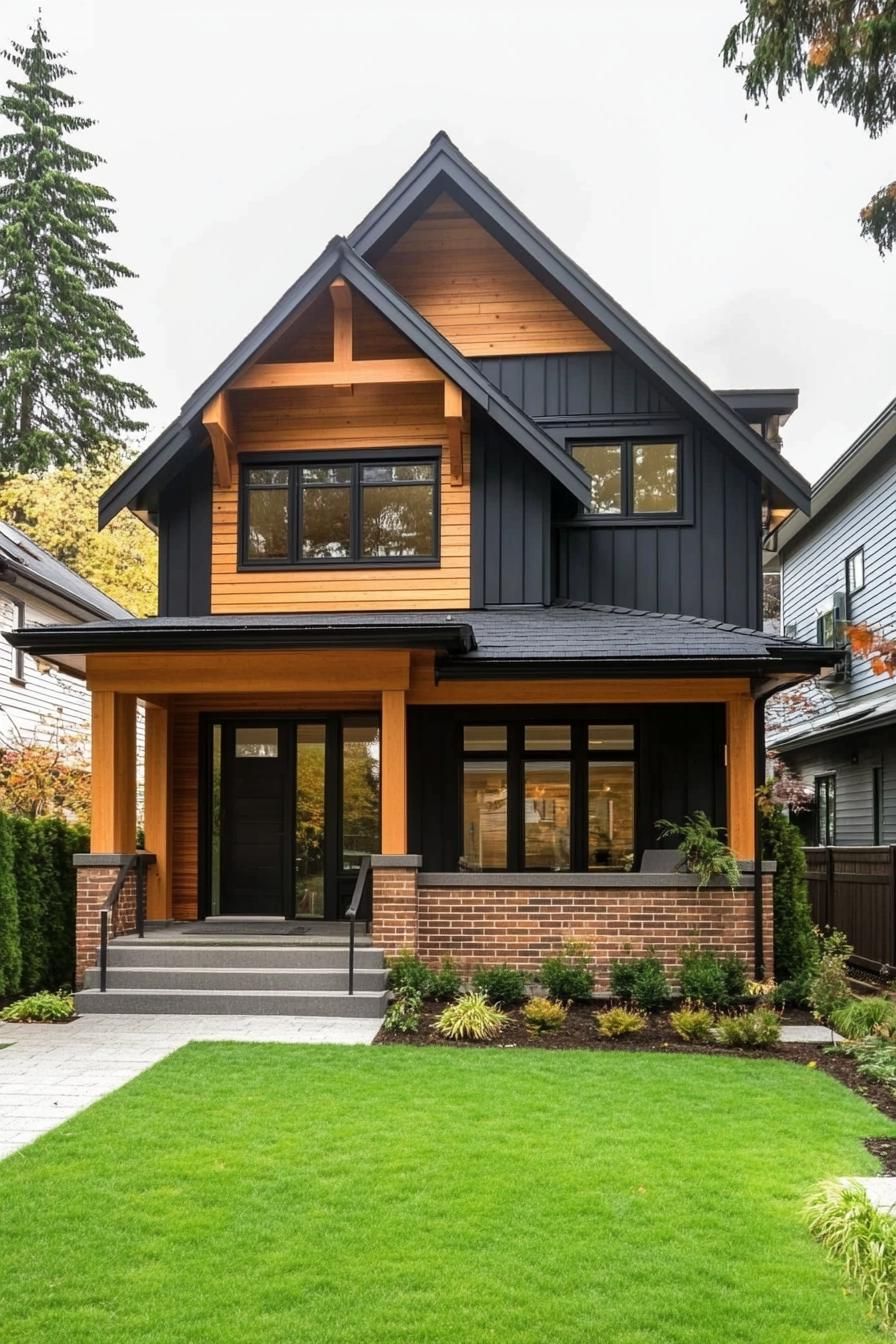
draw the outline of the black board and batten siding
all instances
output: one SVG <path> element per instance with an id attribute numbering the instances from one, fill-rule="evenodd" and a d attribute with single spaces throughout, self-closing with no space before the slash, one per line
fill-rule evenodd
<path id="1" fill-rule="evenodd" d="M 211 452 L 204 452 L 166 486 L 159 499 L 159 616 L 198 616 L 211 614 L 211 519 L 212 471 Z"/>
<path id="2" fill-rule="evenodd" d="M 511 601 L 576 600 L 701 616 L 761 629 L 761 485 L 759 477 L 703 431 L 682 419 L 679 411 L 631 365 L 610 351 L 592 354 L 482 358 L 476 361 L 482 371 L 561 443 L 587 437 L 590 430 L 619 426 L 620 435 L 676 435 L 683 442 L 683 518 L 672 521 L 619 520 L 594 523 L 555 516 L 549 597 L 504 597 L 504 585 L 490 579 L 486 548 L 474 555 L 473 604 Z M 531 527 L 516 497 L 510 498 L 493 473 L 483 503 L 482 533 L 507 530 L 501 562 L 507 572 L 513 537 L 523 549 L 531 545 Z M 474 427 L 474 458 L 485 456 Z M 504 450 L 504 463 L 512 456 L 509 443 Z"/>

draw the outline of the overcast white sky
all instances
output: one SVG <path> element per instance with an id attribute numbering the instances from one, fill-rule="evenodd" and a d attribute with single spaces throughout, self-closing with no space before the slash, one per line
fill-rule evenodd
<path id="1" fill-rule="evenodd" d="M 100 177 L 118 201 L 117 258 L 140 274 L 118 291 L 146 354 L 133 371 L 157 402 L 150 431 L 162 429 L 190 393 L 336 234 L 347 233 L 441 129 L 552 238 L 712 386 L 799 386 L 802 404 L 785 433 L 785 452 L 814 481 L 896 392 L 896 257 L 885 261 L 858 234 L 855 215 L 874 189 L 896 176 L 896 134 L 872 144 L 852 123 L 804 95 L 764 110 L 748 109 L 737 76 L 721 67 L 718 53 L 740 0 L 420 0 L 153 0 L 43 0 L 44 25 L 77 74 L 69 85 L 98 123 L 89 140 L 108 161 Z M 5 0 L 0 37 L 25 40 L 36 0 Z"/>

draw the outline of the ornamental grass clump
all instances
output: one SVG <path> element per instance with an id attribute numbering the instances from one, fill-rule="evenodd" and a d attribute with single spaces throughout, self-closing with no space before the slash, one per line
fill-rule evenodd
<path id="1" fill-rule="evenodd" d="M 746 1048 L 757 1049 L 766 1048 L 776 1043 L 780 1038 L 780 1020 L 778 1014 L 770 1008 L 760 1007 L 750 1011 L 726 1015 L 719 1018 L 714 1029 L 715 1038 L 721 1045 L 731 1048 Z"/>
<path id="2" fill-rule="evenodd" d="M 866 1300 L 873 1315 L 890 1331 L 896 1326 L 896 1219 L 876 1209 L 863 1188 L 859 1184 L 828 1181 L 819 1186 L 806 1202 L 805 1217 L 809 1230 L 828 1250 L 832 1259 L 839 1260 Z"/>
<path id="3" fill-rule="evenodd" d="M 615 1038 L 636 1033 L 644 1029 L 646 1025 L 646 1019 L 642 1014 L 620 1007 L 615 1007 L 595 1013 L 594 1018 L 598 1032 L 604 1038 Z"/>
<path id="4" fill-rule="evenodd" d="M 544 987 L 549 998 L 563 1002 L 588 1000 L 592 997 L 594 977 L 586 945 L 578 942 L 566 942 L 560 955 L 544 961 L 538 974 L 538 980 Z"/>
<path id="5" fill-rule="evenodd" d="M 882 996 L 854 997 L 831 1012 L 831 1022 L 837 1032 L 850 1040 L 855 1041 L 874 1034 L 887 1037 L 896 1033 L 896 1001 Z"/>
<path id="6" fill-rule="evenodd" d="M 61 992 L 39 991 L 7 1006 L 0 1013 L 0 1020 L 8 1022 L 47 1023 L 64 1022 L 72 1019 L 76 1016 L 74 1000 L 70 994 Z"/>
<path id="7" fill-rule="evenodd" d="M 534 1034 L 539 1034 L 560 1028 L 566 1021 L 568 1014 L 568 1008 L 562 1003 L 543 997 L 534 997 L 526 1003 L 522 1010 L 522 1015 L 526 1023 L 527 1029 Z"/>
<path id="8" fill-rule="evenodd" d="M 501 1033 L 508 1019 L 507 1014 L 490 1004 L 483 994 L 472 992 L 463 995 L 445 1009 L 435 1022 L 436 1030 L 447 1039 L 465 1039 L 482 1040 L 493 1039 Z"/>
<path id="9" fill-rule="evenodd" d="M 526 977 L 524 973 L 506 964 L 478 967 L 472 977 L 473 990 L 485 995 L 492 1003 L 505 1007 L 514 1005 L 523 1001 L 526 995 Z"/>
<path id="10" fill-rule="evenodd" d="M 700 1006 L 687 1004 L 669 1014 L 669 1020 L 673 1029 L 683 1040 L 694 1043 L 702 1043 L 712 1040 L 714 1017 L 710 1010 Z"/>
<path id="11" fill-rule="evenodd" d="M 670 996 L 670 987 L 662 964 L 657 957 L 649 956 L 627 960 L 618 960 L 611 963 L 610 972 L 610 988 L 613 995 L 628 1003 L 633 1003 L 637 1009 L 645 1013 L 659 1012 L 665 1005 Z"/>

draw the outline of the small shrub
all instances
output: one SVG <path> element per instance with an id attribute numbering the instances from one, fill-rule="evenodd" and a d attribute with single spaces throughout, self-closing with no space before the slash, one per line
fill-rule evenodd
<path id="1" fill-rule="evenodd" d="M 75 1017 L 74 1000 L 70 994 L 39 991 L 8 1006 L 0 1012 L 0 1020 L 8 1022 L 20 1022 L 47 1023 L 68 1021 Z"/>
<path id="2" fill-rule="evenodd" d="M 385 1014 L 383 1025 L 386 1030 L 398 1032 L 405 1034 L 418 1031 L 422 1015 L 422 999 L 419 993 L 413 989 L 405 988 L 395 995 Z"/>
<path id="3" fill-rule="evenodd" d="M 613 961 L 610 970 L 610 986 L 613 995 L 633 1004 L 644 1013 L 657 1012 L 664 1006 L 670 995 L 669 984 L 661 962 L 655 956 L 625 961 Z"/>
<path id="4" fill-rule="evenodd" d="M 831 1012 L 831 1022 L 837 1032 L 854 1041 L 869 1036 L 880 1028 L 884 1029 L 883 1034 L 890 1034 L 896 1027 L 896 1002 L 882 996 L 870 996 L 866 997 L 856 997 Z"/>
<path id="5" fill-rule="evenodd" d="M 743 997 L 746 991 L 746 973 L 742 962 L 732 954 L 720 955 L 710 949 L 687 948 L 681 954 L 680 988 L 684 999 L 717 1009 L 726 1009 Z"/>
<path id="6" fill-rule="evenodd" d="M 829 1021 L 837 1010 L 846 1006 L 853 997 L 849 987 L 846 969 L 847 962 L 853 950 L 843 933 L 837 930 L 832 930 L 827 933 L 818 932 L 819 957 L 815 971 L 809 982 L 808 999 L 813 1017 L 824 1022 Z"/>
<path id="7" fill-rule="evenodd" d="M 788 1007 L 804 1008 L 808 1006 L 809 977 L 805 975 L 795 979 L 785 980 L 778 983 L 768 1001 L 775 1007 L 781 1009 Z"/>
<path id="8" fill-rule="evenodd" d="M 484 966 L 477 969 L 472 978 L 473 989 L 482 994 L 492 1002 L 501 1006 L 511 1006 L 524 1000 L 526 992 L 526 976 L 522 972 L 505 964 L 492 966 Z"/>
<path id="9" fill-rule="evenodd" d="M 646 1019 L 642 1014 L 620 1007 L 616 1007 L 595 1013 L 594 1017 L 599 1035 L 608 1038 L 614 1038 L 639 1032 L 646 1026 Z"/>
<path id="10" fill-rule="evenodd" d="M 860 1042 L 855 1042 L 845 1050 L 856 1059 L 859 1073 L 868 1078 L 884 1085 L 896 1093 L 896 1043 L 892 1040 L 873 1035 Z"/>
<path id="11" fill-rule="evenodd" d="M 406 990 L 413 990 L 423 998 L 430 997 L 433 986 L 433 975 L 429 968 L 409 950 L 405 948 L 389 964 L 389 987 L 396 993 Z"/>
<path id="12" fill-rule="evenodd" d="M 445 958 L 438 971 L 430 973 L 431 986 L 430 991 L 431 997 L 439 1001 L 449 1001 L 455 998 L 461 990 L 462 982 L 461 976 L 455 964 L 451 958 Z"/>
<path id="13" fill-rule="evenodd" d="M 776 1043 L 780 1037 L 780 1020 L 777 1013 L 769 1008 L 760 1007 L 751 1011 L 726 1015 L 719 1018 L 714 1029 L 714 1034 L 719 1043 L 729 1048 L 765 1048 Z"/>
<path id="14" fill-rule="evenodd" d="M 862 1187 L 854 1183 L 845 1184 L 829 1180 L 817 1188 L 806 1203 L 805 1216 L 810 1232 L 827 1248 L 833 1258 L 841 1261 L 847 1273 L 865 1297 L 872 1312 L 885 1327 L 892 1328 L 896 1323 L 896 1219 L 877 1210 Z"/>
<path id="15" fill-rule="evenodd" d="M 508 1020 L 507 1014 L 490 1004 L 483 994 L 466 993 L 445 1009 L 435 1023 L 436 1029 L 440 1034 L 450 1039 L 463 1039 L 485 1040 L 493 1038 L 500 1034 Z"/>
<path id="16" fill-rule="evenodd" d="M 697 1006 L 686 1004 L 681 1008 L 671 1013 L 669 1019 L 674 1030 L 683 1040 L 691 1042 L 705 1042 L 711 1040 L 714 1020 L 713 1015 L 710 1010 Z"/>
<path id="17" fill-rule="evenodd" d="M 687 871 L 698 875 L 698 891 L 706 887 L 713 878 L 722 877 L 734 891 L 740 887 L 741 875 L 739 865 L 731 849 L 721 838 L 722 828 L 714 826 L 703 811 L 695 810 L 692 816 L 686 816 L 683 823 L 676 823 L 663 819 L 655 823 L 660 838 L 674 838 L 679 840 L 678 848 L 682 856 Z"/>
<path id="18" fill-rule="evenodd" d="M 538 1034 L 561 1027 L 565 1023 L 568 1013 L 568 1009 L 564 1004 L 544 997 L 534 997 L 526 1003 L 522 1010 L 522 1014 L 526 1022 L 527 1028 L 534 1033 Z"/>
<path id="19" fill-rule="evenodd" d="M 545 989 L 549 998 L 562 1001 L 585 1000 L 591 999 L 594 979 L 585 944 L 569 942 L 564 945 L 561 955 L 545 960 L 539 972 L 538 979 Z"/>

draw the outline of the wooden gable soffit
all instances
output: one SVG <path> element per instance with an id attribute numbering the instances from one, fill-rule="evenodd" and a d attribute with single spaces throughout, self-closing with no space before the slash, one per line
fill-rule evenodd
<path id="1" fill-rule="evenodd" d="M 452 485 L 463 485 L 463 443 L 462 439 L 464 410 L 462 390 L 446 377 L 444 387 L 444 415 L 446 424 L 449 459 L 450 478 Z"/>
<path id="2" fill-rule="evenodd" d="M 228 392 L 219 392 L 204 409 L 202 419 L 210 437 L 213 454 L 215 478 L 218 487 L 226 489 L 230 487 L 232 478 L 231 465 L 231 453 L 235 454 L 236 448 L 235 435 Z"/>

